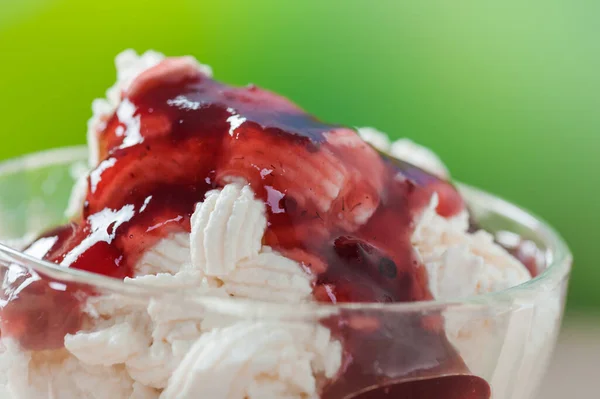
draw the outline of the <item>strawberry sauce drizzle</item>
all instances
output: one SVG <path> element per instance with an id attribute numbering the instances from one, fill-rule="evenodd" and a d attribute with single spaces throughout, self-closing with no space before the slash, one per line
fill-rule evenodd
<path id="1" fill-rule="evenodd" d="M 417 260 L 410 241 L 416 219 L 436 191 L 440 198 L 438 213 L 449 218 L 464 209 L 463 201 L 453 186 L 409 164 L 384 157 L 362 141 L 352 129 L 321 123 L 285 98 L 253 86 L 238 88 L 226 86 L 204 75 L 186 59 L 169 59 L 140 75 L 122 95 L 122 100 L 115 113 L 102 122 L 97 132 L 101 162 L 90 174 L 87 199 L 80 219 L 43 237 L 54 241 L 43 257 L 61 265 L 118 278 L 130 276 L 142 253 L 172 232 L 190 231 L 190 216 L 208 190 L 222 187 L 234 179 L 244 179 L 267 205 L 268 226 L 263 242 L 299 262 L 316 277 L 314 295 L 322 302 L 402 302 L 431 300 L 425 269 Z M 331 326 L 345 344 L 345 351 L 354 359 L 337 381 L 325 389 L 325 398 L 338 399 L 369 383 L 387 384 L 369 370 L 378 349 L 419 352 L 423 367 L 443 373 L 469 374 L 461 360 L 447 341 L 438 314 L 428 326 L 418 319 L 385 326 L 394 333 L 420 325 L 423 333 L 413 339 L 398 339 L 398 348 L 376 348 L 382 337 L 380 331 L 350 335 L 341 326 Z M 54 293 L 39 279 L 20 290 L 9 290 L 1 316 L 2 334 L 16 337 L 24 348 L 40 350 L 61 347 L 64 335 L 79 329 L 81 293 L 75 286 Z M 451 388 L 461 396 L 455 398 L 489 398 L 489 387 L 480 378 L 465 376 L 431 380 L 440 386 L 410 383 L 364 394 L 363 398 L 403 397 L 406 388 L 426 392 L 412 397 L 425 399 Z M 390 379 L 401 380 L 412 361 L 409 356 Z M 3 282 L 18 286 L 32 275 L 22 275 Z M 367 343 L 368 352 L 360 351 Z"/>

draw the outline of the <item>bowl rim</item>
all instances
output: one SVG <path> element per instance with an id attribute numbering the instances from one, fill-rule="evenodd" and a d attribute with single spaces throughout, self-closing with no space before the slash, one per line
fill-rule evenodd
<path id="1" fill-rule="evenodd" d="M 147 300 L 172 294 L 176 294 L 178 298 L 186 298 L 206 307 L 231 314 L 246 314 L 249 307 L 261 314 L 287 314 L 292 309 L 295 316 L 304 314 L 321 316 L 336 313 L 342 310 L 354 311 L 433 312 L 452 307 L 485 308 L 503 304 L 511 307 L 519 303 L 526 303 L 542 293 L 556 290 L 569 276 L 572 260 L 572 254 L 562 237 L 547 223 L 532 213 L 499 197 L 484 191 L 459 182 L 455 182 L 461 193 L 469 200 L 485 203 L 486 209 L 495 212 L 513 220 L 536 233 L 547 248 L 548 266 L 538 276 L 523 283 L 500 291 L 453 299 L 384 304 L 376 303 L 359 303 L 327 304 L 312 302 L 292 305 L 245 299 L 204 296 L 195 291 L 185 292 L 181 288 L 173 289 L 157 286 L 126 283 L 127 281 L 78 270 L 65 268 L 53 263 L 37 259 L 0 243 L 0 259 L 26 266 L 38 274 L 67 283 L 77 283 L 94 287 L 104 291 L 127 296 L 141 300 Z M 88 162 L 88 149 L 84 146 L 72 146 L 37 152 L 0 162 L 0 176 L 27 170 L 78 162 Z"/>

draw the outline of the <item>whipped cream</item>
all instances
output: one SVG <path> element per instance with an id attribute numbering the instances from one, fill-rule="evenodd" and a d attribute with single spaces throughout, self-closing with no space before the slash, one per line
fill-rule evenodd
<path id="1" fill-rule="evenodd" d="M 207 193 L 205 201 L 197 205 L 196 210 L 192 218 L 192 268 L 201 271 L 219 286 L 232 296 L 268 301 L 299 302 L 310 299 L 312 292 L 312 279 L 297 262 L 283 256 L 269 247 L 262 245 L 262 239 L 267 225 L 265 204 L 255 198 L 250 186 L 238 182 L 226 185 L 222 190 L 213 190 Z"/>
<path id="2" fill-rule="evenodd" d="M 152 248 L 144 253 L 141 259 L 137 264 L 135 270 L 135 276 L 157 275 L 162 273 L 175 274 L 183 267 L 187 265 L 191 265 L 191 254 L 190 233 L 173 233 L 160 241 Z"/>
<path id="3" fill-rule="evenodd" d="M 429 288 L 433 296 L 437 299 L 457 299 L 475 295 L 498 291 L 518 285 L 530 279 L 531 276 L 525 266 L 494 242 L 493 236 L 482 230 L 472 234 L 467 232 L 468 225 L 464 217 L 459 215 L 456 219 L 447 219 L 437 214 L 438 196 L 434 194 L 430 203 L 419 219 L 412 237 L 413 245 L 426 268 L 429 276 Z"/>
<path id="4" fill-rule="evenodd" d="M 240 262 L 234 271 L 225 277 L 221 278 L 222 288 L 232 296 L 248 298 L 258 300 L 278 302 L 297 303 L 312 300 L 312 279 L 301 267 L 298 263 L 274 251 L 270 247 L 264 246 L 256 257 Z"/>
<path id="5" fill-rule="evenodd" d="M 426 268 L 429 280 L 429 288 L 434 298 L 442 300 L 458 299 L 503 290 L 523 283 L 532 278 L 525 266 L 494 242 L 493 236 L 483 230 L 468 234 L 468 221 L 464 214 L 449 220 L 440 216 L 436 212 L 438 201 L 436 194 L 421 216 L 412 237 L 413 246 Z M 533 368 L 533 363 L 543 357 L 542 353 L 552 347 L 554 337 L 548 337 L 546 331 L 555 331 L 553 324 L 558 323 L 560 310 L 555 304 L 559 304 L 559 297 L 555 295 L 553 300 L 548 299 L 548 306 L 542 300 L 534 304 L 530 303 L 523 309 L 517 312 L 499 309 L 495 312 L 487 307 L 479 313 L 458 311 L 451 308 L 444 312 L 445 330 L 449 341 L 454 345 L 469 368 L 473 370 L 482 370 L 497 362 L 500 366 L 495 371 L 491 381 L 493 386 L 499 387 L 494 397 L 503 398 L 517 398 L 516 393 L 526 389 L 527 383 L 520 378 L 521 386 L 512 393 L 504 391 L 508 381 L 512 381 L 511 386 L 516 383 L 511 359 L 524 350 L 522 364 Z M 497 348 L 499 334 L 505 335 L 504 348 Z M 524 339 L 529 333 L 530 337 L 527 348 L 523 348 Z M 535 330 L 530 329 L 534 321 L 536 326 Z M 548 330 L 543 329 L 542 325 L 548 325 Z M 524 399 L 529 396 L 517 396 Z"/>
<path id="6" fill-rule="evenodd" d="M 65 351 L 25 353 L 20 350 L 16 343 L 3 339 L 4 348 L 0 349 L 0 373 L 7 381 L 0 381 L 0 391 L 2 399 L 46 399 L 50 398 L 71 399 L 96 399 L 129 398 L 137 390 L 139 399 L 156 399 L 158 396 L 140 396 L 145 390 L 135 384 L 121 368 L 87 365 L 79 361 Z"/>
<path id="7" fill-rule="evenodd" d="M 391 142 L 386 134 L 381 132 L 374 128 L 370 127 L 357 128 L 357 130 L 362 139 L 377 149 L 407 162 L 441 178 L 447 179 L 451 176 L 445 165 L 437 155 L 428 148 L 417 144 L 409 139 L 404 138 Z"/>
<path id="8" fill-rule="evenodd" d="M 217 277 L 226 276 L 236 269 L 236 264 L 243 260 L 257 257 L 261 247 L 261 242 L 267 223 L 264 203 L 255 199 L 251 188 L 247 185 L 233 183 L 227 185 L 221 190 L 212 190 L 207 193 L 205 201 L 197 205 L 196 210 L 191 219 L 192 227 L 191 240 L 193 244 L 191 256 L 194 268 L 201 270 L 210 276 Z"/>
<path id="9" fill-rule="evenodd" d="M 191 399 L 199 397 L 231 399 L 245 398 L 249 399 L 282 398 L 317 398 L 317 383 L 314 373 L 321 373 L 327 378 L 332 378 L 341 365 L 341 344 L 332 341 L 328 330 L 320 326 L 297 325 L 280 323 L 242 323 L 222 329 L 216 329 L 198 339 L 173 376 L 169 387 L 163 392 L 162 399 Z"/>

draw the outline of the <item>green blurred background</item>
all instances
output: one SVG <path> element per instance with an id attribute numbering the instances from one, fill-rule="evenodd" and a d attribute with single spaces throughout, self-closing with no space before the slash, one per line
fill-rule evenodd
<path id="1" fill-rule="evenodd" d="M 214 67 L 216 78 L 236 84 L 254 83 L 286 95 L 325 120 L 358 126 L 373 125 L 395 137 L 407 136 L 434 149 L 446 161 L 456 178 L 503 196 L 539 214 L 556 226 L 572 247 L 576 260 L 569 300 L 570 310 L 600 311 L 600 267 L 594 262 L 600 236 L 598 171 L 600 167 L 600 2 L 539 0 L 500 2 L 474 1 L 417 1 L 307 0 L 292 2 L 257 0 L 250 1 L 136 0 L 0 0 L 0 100 L 1 126 L 0 159 L 52 147 L 84 143 L 91 102 L 116 80 L 112 58 L 123 49 L 155 49 L 170 55 L 191 54 Z"/>

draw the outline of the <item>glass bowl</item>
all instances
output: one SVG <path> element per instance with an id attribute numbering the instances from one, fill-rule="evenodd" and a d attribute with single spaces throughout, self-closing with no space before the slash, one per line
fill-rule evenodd
<path id="1" fill-rule="evenodd" d="M 533 399 L 555 344 L 563 310 L 571 261 L 569 250 L 552 228 L 527 212 L 496 197 L 464 185 L 458 185 L 480 226 L 507 243 L 520 238 L 534 242 L 542 252 L 546 266 L 533 280 L 501 292 L 456 300 L 393 304 L 291 305 L 217 297 L 150 279 L 144 284 L 113 279 L 42 262 L 21 251 L 28 239 L 67 220 L 64 214 L 78 171 L 86 169 L 87 149 L 78 147 L 55 150 L 8 161 L 0 166 L 0 273 L 3 280 L 0 317 L 0 397 L 16 399 L 88 397 L 93 398 L 151 398 L 172 399 L 203 397 L 217 399 L 320 397 L 330 399 L 428 398 L 473 399 L 478 398 Z M 64 334 L 74 319 L 73 307 L 93 308 L 100 321 L 133 316 L 154 328 L 151 340 L 116 342 L 101 331 L 78 340 Z M 60 344 L 54 350 L 34 351 L 40 323 L 57 328 Z M 176 339 L 160 332 L 173 323 L 189 328 Z M 230 354 L 228 359 L 205 363 L 208 348 Z M 17 318 L 11 315 L 11 302 L 27 301 L 26 311 Z M 34 298 L 19 297 L 20 289 L 29 284 L 38 285 Z M 210 332 L 214 342 L 198 338 L 200 330 Z M 94 387 L 96 394 L 85 393 L 85 386 Z"/>

